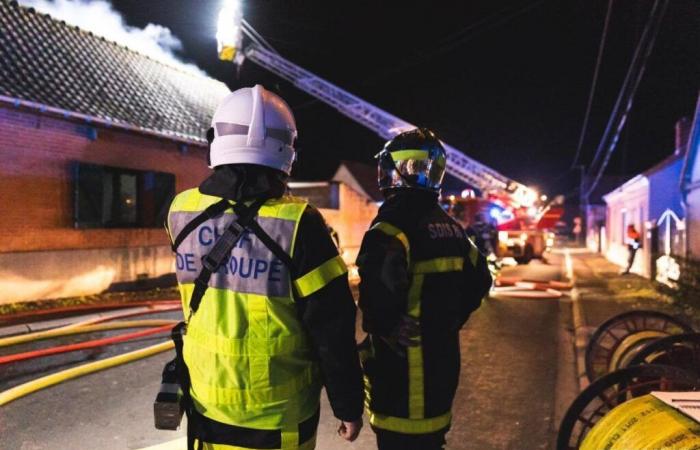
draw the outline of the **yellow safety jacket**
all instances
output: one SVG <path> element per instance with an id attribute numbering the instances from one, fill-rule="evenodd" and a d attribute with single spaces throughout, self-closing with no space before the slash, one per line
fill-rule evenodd
<path id="1" fill-rule="evenodd" d="M 191 396 L 197 411 L 207 418 L 224 424 L 256 430 L 268 430 L 281 433 L 281 449 L 313 449 L 315 439 L 299 443 L 299 425 L 316 414 L 319 408 L 321 381 L 311 346 L 297 314 L 294 295 L 305 298 L 348 270 L 339 255 L 299 278 L 292 280 L 288 269 L 253 233 L 246 233 L 237 243 L 228 259 L 212 276 L 199 308 L 189 321 L 184 339 L 184 359 L 191 379 Z M 184 311 L 188 312 L 195 279 L 202 268 L 201 261 L 234 218 L 233 209 L 228 209 L 222 215 L 206 221 L 187 236 L 176 252 L 176 270 Z M 259 210 L 256 222 L 289 255 L 293 255 L 298 224 L 308 203 L 290 196 L 267 201 Z M 169 234 L 174 237 L 195 217 L 221 198 L 201 194 L 197 188 L 182 192 L 173 200 L 168 217 Z M 227 445 L 219 448 L 243 448 Z"/>

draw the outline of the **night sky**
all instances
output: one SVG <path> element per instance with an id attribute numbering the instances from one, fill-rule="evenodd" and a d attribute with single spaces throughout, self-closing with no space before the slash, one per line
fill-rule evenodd
<path id="1" fill-rule="evenodd" d="M 442 139 L 515 180 L 545 189 L 551 193 L 570 192 L 578 183 L 576 171 L 569 172 L 582 124 L 608 0 L 538 0 L 422 2 L 366 1 L 244 0 L 244 18 L 285 57 L 341 87 L 410 122 L 434 129 Z M 244 64 L 238 79 L 232 65 L 217 60 L 215 30 L 220 0 L 113 0 L 114 7 L 125 16 L 127 24 L 142 27 L 151 22 L 169 27 L 185 44 L 180 54 L 232 88 L 260 83 L 282 95 L 292 107 L 298 122 L 300 152 L 294 176 L 307 179 L 329 177 L 341 159 L 371 162 L 383 143 L 379 137 L 249 61 Z M 651 166 L 673 151 L 675 120 L 693 113 L 700 84 L 700 3 L 696 0 L 671 0 L 627 126 L 607 173 L 630 176 Z M 624 77 L 635 46 L 649 14 L 652 0 L 616 0 L 583 156 L 584 163 L 591 160 Z"/>

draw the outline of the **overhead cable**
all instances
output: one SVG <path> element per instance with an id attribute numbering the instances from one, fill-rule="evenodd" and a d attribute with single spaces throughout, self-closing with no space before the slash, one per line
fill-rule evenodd
<path id="1" fill-rule="evenodd" d="M 660 9 L 658 8 L 660 0 L 655 0 L 649 18 L 639 42 L 631 65 L 617 100 L 604 134 L 600 142 L 594 161 L 591 165 L 592 169 L 608 143 L 604 158 L 594 180 L 586 192 L 586 197 L 590 196 L 597 186 L 615 149 L 632 107 L 635 95 L 644 74 L 648 61 L 653 49 L 669 0 L 661 0 L 663 2 Z M 618 123 L 613 137 L 609 142 L 607 138 L 615 122 Z M 640 68 L 636 62 L 643 50 L 644 53 Z M 625 110 L 620 114 L 619 109 L 624 102 Z M 635 80 L 631 86 L 629 84 L 633 76 Z"/>
<path id="2" fill-rule="evenodd" d="M 589 93 L 585 115 L 575 155 L 573 161 L 569 170 L 572 170 L 578 163 L 582 148 L 584 142 L 589 120 L 596 89 L 597 81 L 604 51 L 609 24 L 614 0 L 609 0 L 608 6 L 598 50 L 592 82 Z"/>

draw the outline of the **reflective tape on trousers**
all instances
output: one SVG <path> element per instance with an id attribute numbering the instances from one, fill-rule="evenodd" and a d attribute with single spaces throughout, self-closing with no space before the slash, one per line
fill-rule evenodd
<path id="1" fill-rule="evenodd" d="M 589 432 L 580 446 L 580 450 L 598 450 L 602 449 L 617 450 L 700 450 L 700 424 L 650 395 L 646 395 L 626 402 L 618 406 L 604 416 Z"/>
<path id="2" fill-rule="evenodd" d="M 374 426 L 378 428 L 390 431 L 407 434 L 424 434 L 438 431 L 448 426 L 451 421 L 451 412 L 436 417 L 420 419 L 411 419 L 388 416 L 372 412 L 371 410 L 367 410 L 370 418 L 370 423 Z"/>

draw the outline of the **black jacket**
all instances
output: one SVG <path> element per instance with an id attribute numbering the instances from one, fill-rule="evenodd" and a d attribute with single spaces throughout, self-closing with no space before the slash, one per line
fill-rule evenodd
<path id="1" fill-rule="evenodd" d="M 394 352 L 380 337 L 388 337 L 403 314 L 407 314 L 409 290 L 415 278 L 411 268 L 420 262 L 440 258 L 463 260 L 462 270 L 425 274 L 420 292 L 420 319 L 424 380 L 424 418 L 436 417 L 449 412 L 458 382 L 460 365 L 459 331 L 470 315 L 478 307 L 490 288 L 492 280 L 484 258 L 467 238 L 463 229 L 440 208 L 435 194 L 425 191 L 407 190 L 392 196 L 383 204 L 373 224 L 387 223 L 404 232 L 410 247 L 409 255 L 402 240 L 375 227 L 365 235 L 358 259 L 360 278 L 360 306 L 363 316 L 363 327 L 370 335 L 372 348 L 363 365 L 370 385 L 370 410 L 384 415 L 402 418 L 409 418 L 408 379 L 408 360 Z"/>

